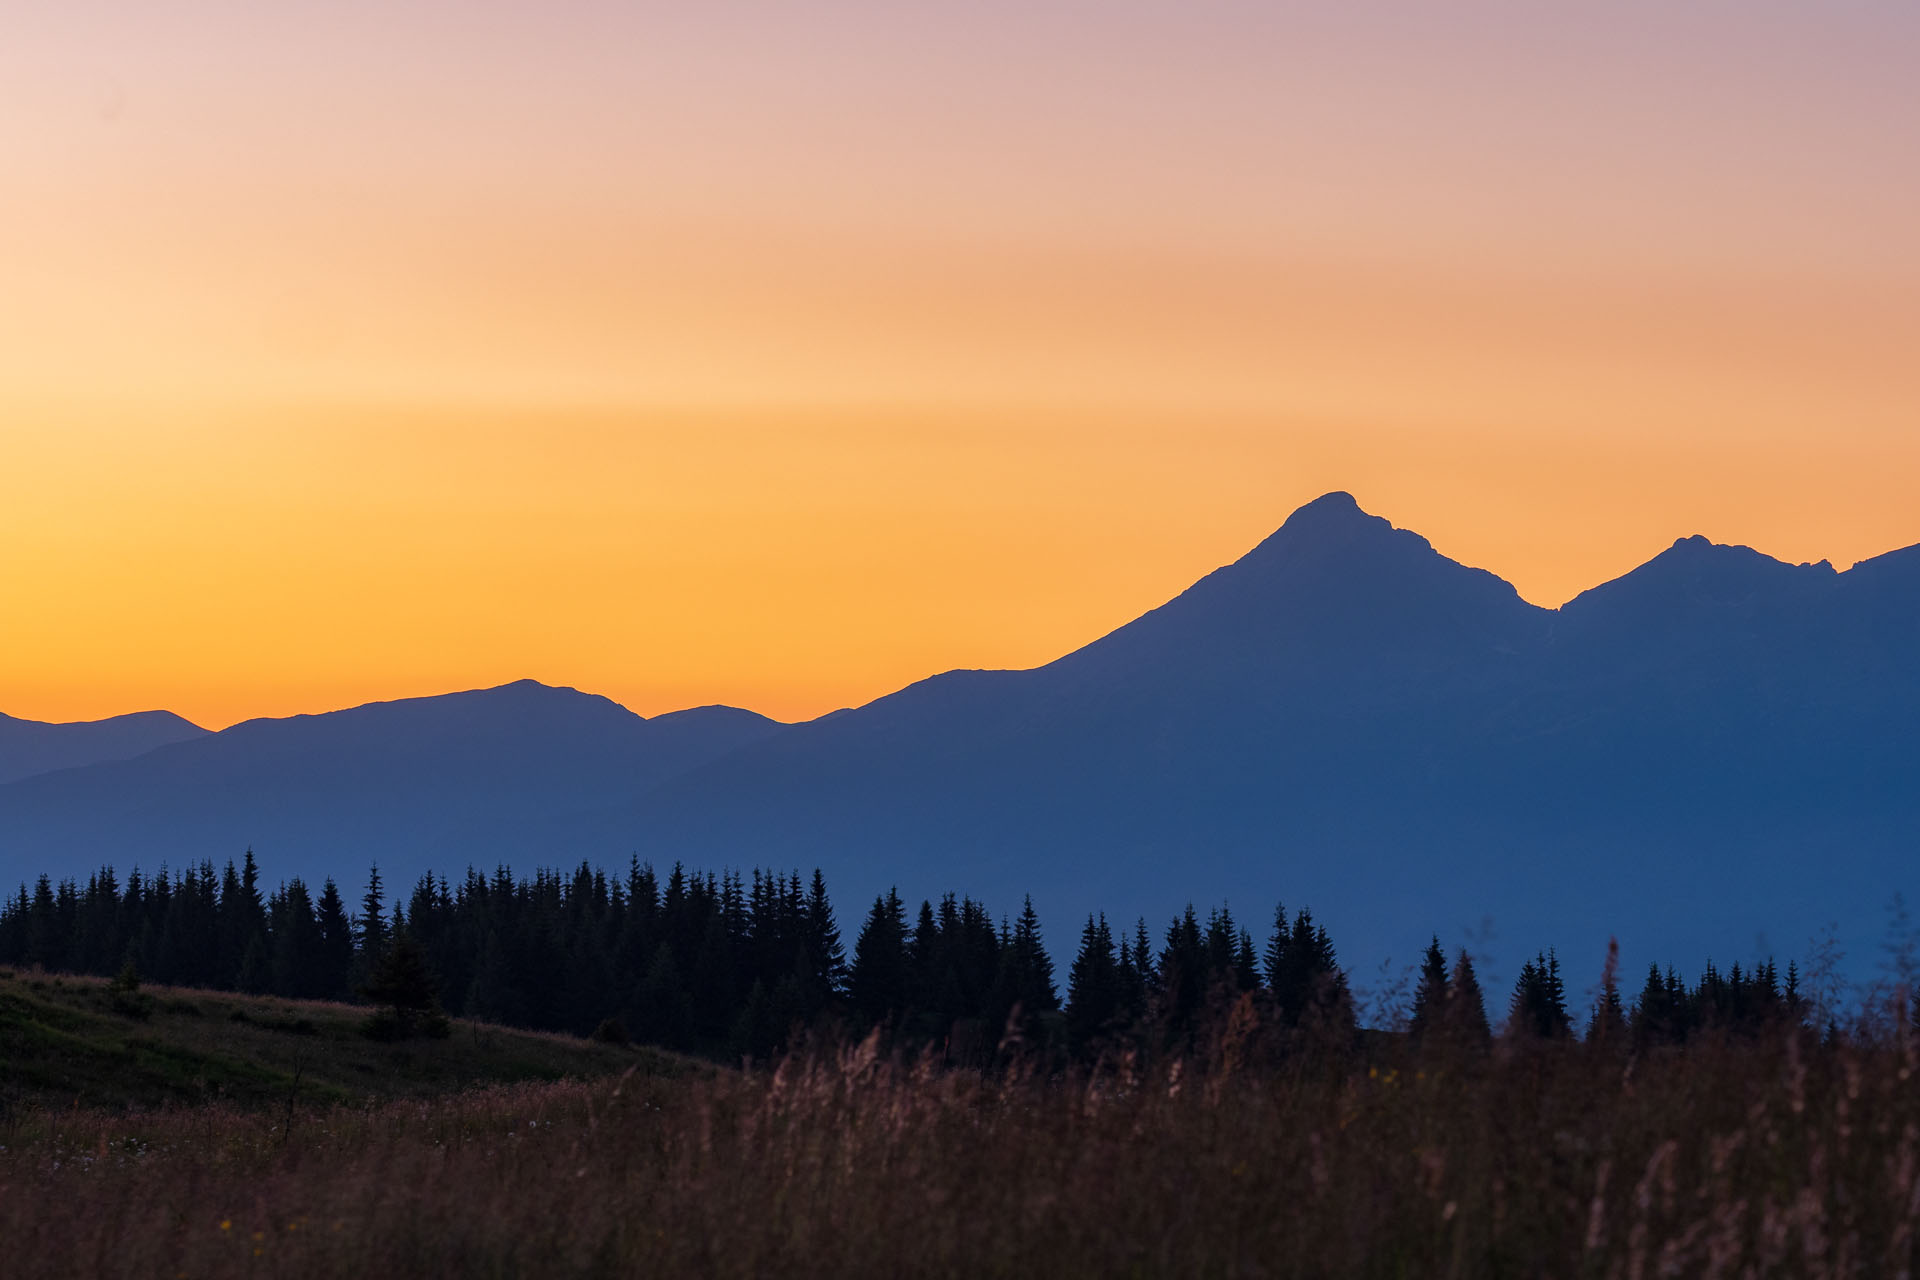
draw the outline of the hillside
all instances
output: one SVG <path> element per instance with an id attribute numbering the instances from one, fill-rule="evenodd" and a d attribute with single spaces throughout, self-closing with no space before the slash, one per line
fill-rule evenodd
<path id="1" fill-rule="evenodd" d="M 221 1100 L 247 1105 L 277 1105 L 436 1095 L 475 1084 L 593 1078 L 637 1068 L 644 1074 L 682 1074 L 690 1065 L 671 1054 L 461 1021 L 448 1039 L 380 1043 L 358 1034 L 366 1007 L 154 986 L 118 998 L 105 979 L 0 971 L 0 1086 L 7 1106 L 147 1107 Z"/>
<path id="2" fill-rule="evenodd" d="M 947 672 L 853 711 L 795 727 L 658 787 L 629 811 L 624 829 L 697 862 L 741 860 L 766 847 L 799 864 L 821 863 L 840 892 L 861 901 L 897 882 L 910 897 L 950 888 L 1008 904 L 1031 892 L 1059 947 L 1091 908 L 1160 928 L 1187 896 L 1230 901 L 1243 919 L 1307 901 L 1346 943 L 1345 960 L 1363 974 L 1406 961 L 1432 930 L 1501 963 L 1552 944 L 1593 970 L 1615 935 L 1633 964 L 1805 955 L 1809 934 L 1833 921 L 1856 968 L 1871 969 L 1892 895 L 1920 890 L 1911 851 L 1920 845 L 1920 667 L 1920 547 L 1890 554 L 1840 574 L 1694 538 L 1557 611 L 1533 607 L 1494 575 L 1458 563 L 1338 493 L 1304 507 L 1252 552 L 1120 630 L 1037 670 Z"/>
<path id="3" fill-rule="evenodd" d="M 1306 504 L 1247 554 L 1113 633 L 1032 671 L 947 671 L 855 709 L 788 727 L 730 708 L 704 708 L 646 721 L 601 697 L 531 684 L 237 726 L 210 738 L 0 787 L 0 878 L 235 857 L 248 846 L 311 883 L 332 875 L 351 890 L 376 860 L 397 892 L 428 869 L 458 878 L 466 867 L 623 865 L 636 853 L 661 865 L 821 867 L 843 901 L 863 903 L 896 884 L 910 900 L 954 890 L 1011 911 L 1030 892 L 1058 952 L 1090 910 L 1160 930 L 1189 897 L 1264 921 L 1277 901 L 1310 906 L 1344 942 L 1344 961 L 1362 975 L 1406 965 L 1431 933 L 1476 948 L 1499 980 L 1521 956 L 1558 945 L 1584 973 L 1617 936 L 1629 965 L 1805 957 L 1810 934 L 1831 922 L 1856 974 L 1871 972 L 1894 894 L 1920 895 L 1920 730 L 1920 547 L 1891 552 L 1842 572 L 1691 537 L 1557 610 L 1532 606 L 1495 574 L 1460 563 L 1339 493 Z"/>
<path id="4" fill-rule="evenodd" d="M 158 747 L 206 736 L 208 731 L 170 712 L 150 710 L 91 722 L 44 723 L 0 714 L 0 785 L 53 771 L 133 758 Z"/>
<path id="5" fill-rule="evenodd" d="M 325 714 L 250 721 L 132 759 L 28 779 L 0 789 L 0 873 L 19 879 L 45 869 L 62 874 L 110 862 L 123 869 L 236 857 L 249 846 L 316 881 L 329 873 L 352 885 L 377 861 L 395 886 L 405 886 L 427 869 L 457 876 L 468 864 L 488 869 L 497 861 L 567 860 L 573 851 L 549 842 L 556 825 L 572 813 L 631 802 L 649 786 L 781 728 L 774 720 L 728 707 L 705 707 L 646 719 L 604 697 L 523 681 L 498 688 L 373 704 Z"/>

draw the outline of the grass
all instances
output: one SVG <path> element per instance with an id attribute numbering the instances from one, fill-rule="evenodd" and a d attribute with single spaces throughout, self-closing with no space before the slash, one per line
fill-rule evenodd
<path id="1" fill-rule="evenodd" d="M 1805 1035 L 1784 1032 L 1768 1040 L 1704 1042 L 1636 1058 L 1572 1044 L 1498 1046 L 1490 1057 L 1422 1060 L 1377 1039 L 1366 1058 L 1264 1069 L 1176 1060 L 1052 1076 L 954 1071 L 880 1055 L 873 1042 L 792 1058 L 769 1071 L 648 1074 L 637 1060 L 615 1078 L 493 1085 L 438 1095 L 304 1107 L 291 1119 L 229 1101 L 145 1113 L 79 1109 L 33 1113 L 0 1151 L 0 1229 L 11 1276 L 444 1275 L 1479 1277 L 1900 1276 L 1912 1273 L 1920 1208 L 1920 1097 L 1910 1043 L 1820 1050 Z"/>
<path id="2" fill-rule="evenodd" d="M 636 1066 L 649 1073 L 672 1073 L 689 1065 L 673 1055 L 462 1021 L 446 1039 L 380 1043 L 358 1034 L 365 1007 L 151 986 L 129 994 L 103 979 L 0 972 L 0 1106 L 11 1112 L 59 1106 L 121 1110 L 226 1101 L 245 1106 L 363 1102 L 366 1098 L 426 1097 L 487 1083 L 558 1080 L 614 1075 Z"/>

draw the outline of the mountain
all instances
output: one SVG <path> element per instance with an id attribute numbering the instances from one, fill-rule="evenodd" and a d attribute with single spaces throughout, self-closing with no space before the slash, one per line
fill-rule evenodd
<path id="1" fill-rule="evenodd" d="M 148 711 L 91 722 L 49 723 L 24 720 L 0 714 L 0 786 L 39 773 L 135 757 L 154 748 L 206 735 L 207 731 L 168 711 Z"/>
<path id="2" fill-rule="evenodd" d="M 402 885 L 429 869 L 456 876 L 470 864 L 486 870 L 507 857 L 521 865 L 570 863 L 579 852 L 550 842 L 549 833 L 576 811 L 620 803 L 667 777 L 778 730 L 777 722 L 730 707 L 706 707 L 645 719 L 603 697 L 523 681 L 498 688 L 373 704 L 326 714 L 255 720 L 126 760 L 44 775 L 0 787 L 0 872 L 17 879 L 45 870 L 78 875 L 105 861 L 120 868 L 227 859 L 253 846 L 274 875 L 333 876 L 354 887 L 378 861 L 389 884 Z"/>
<path id="3" fill-rule="evenodd" d="M 359 880 L 376 858 L 393 885 L 432 869 L 648 859 L 707 867 L 822 867 L 851 934 L 866 901 L 895 883 L 912 899 L 955 889 L 1011 912 L 1028 892 L 1063 950 L 1092 909 L 1160 931 L 1190 897 L 1202 911 L 1223 901 L 1258 935 L 1278 900 L 1311 908 L 1333 933 L 1360 987 L 1389 982 L 1432 935 L 1477 949 L 1494 984 L 1539 948 L 1558 947 L 1577 995 L 1616 935 L 1630 965 L 1807 957 L 1809 934 L 1833 922 L 1851 974 L 1872 976 L 1890 900 L 1920 887 L 1920 546 L 1837 571 L 1692 537 L 1556 610 L 1531 606 L 1500 578 L 1445 557 L 1426 540 L 1333 493 L 1302 508 L 1248 554 L 1115 632 L 1032 671 L 948 671 L 863 706 L 790 727 L 721 707 L 644 720 L 601 698 L 529 684 L 247 725 L 124 760 L 0 786 L 0 879 L 236 854 L 251 843 L 274 874 Z"/>
<path id="4" fill-rule="evenodd" d="M 1087 647 L 1031 672 L 947 672 L 851 712 L 795 727 L 656 787 L 613 826 L 693 861 L 820 863 L 854 907 L 894 882 L 915 897 L 953 887 L 1008 909 L 1029 891 L 1063 944 L 1089 909 L 1146 919 L 1155 936 L 1190 895 L 1202 909 L 1224 900 L 1258 934 L 1277 900 L 1313 905 L 1367 982 L 1383 959 L 1409 961 L 1431 932 L 1480 949 L 1497 966 L 1552 944 L 1595 972 L 1613 934 L 1634 963 L 1806 955 L 1808 934 L 1834 920 L 1856 966 L 1872 965 L 1886 903 L 1920 887 L 1913 856 L 1920 843 L 1920 547 L 1835 573 L 1693 538 L 1557 611 L 1532 607 L 1501 579 L 1451 560 L 1337 493 L 1302 508 L 1265 542 L 1168 603 Z"/>

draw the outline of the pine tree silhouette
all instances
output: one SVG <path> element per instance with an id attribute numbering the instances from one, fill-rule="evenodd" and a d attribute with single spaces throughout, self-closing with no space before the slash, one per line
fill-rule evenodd
<path id="1" fill-rule="evenodd" d="M 1084 1050 L 1117 1026 L 1123 1016 L 1125 995 L 1121 964 L 1115 954 L 1111 931 L 1103 913 L 1097 918 L 1090 916 L 1083 932 L 1080 949 L 1069 971 L 1069 993 L 1066 1011 L 1069 1038 L 1075 1050 Z"/>
<path id="2" fill-rule="evenodd" d="M 1509 1009 L 1508 1034 L 1516 1037 L 1545 1040 L 1563 1038 L 1571 1034 L 1571 1022 L 1565 1006 L 1564 987 L 1556 957 L 1550 949 L 1525 962 L 1516 983 Z"/>
<path id="3" fill-rule="evenodd" d="M 364 971 L 370 974 L 377 964 L 388 942 L 388 926 L 384 911 L 383 882 L 376 864 L 370 868 L 367 887 L 364 894 L 358 919 L 357 960 Z"/>
<path id="4" fill-rule="evenodd" d="M 849 997 L 855 1013 L 866 1026 L 879 1026 L 896 1019 L 905 1007 L 909 995 L 904 907 L 896 889 L 890 889 L 886 895 L 877 897 L 856 940 L 849 982 Z"/>
<path id="5" fill-rule="evenodd" d="M 1445 1009 L 1446 1041 L 1458 1050 L 1470 1053 L 1483 1051 L 1491 1044 L 1491 1029 L 1485 1006 L 1484 994 L 1470 957 L 1463 947 L 1457 953 L 1456 961 L 1448 982 Z"/>
<path id="6" fill-rule="evenodd" d="M 1447 1021 L 1448 989 L 1448 967 L 1438 937 L 1434 935 L 1425 954 L 1418 984 L 1416 988 L 1408 1032 L 1416 1044 L 1426 1040 Z"/>
<path id="7" fill-rule="evenodd" d="M 368 981 L 361 987 L 360 994 L 380 1007 L 364 1024 L 365 1033 L 377 1039 L 402 1039 L 417 1035 L 444 1038 L 451 1028 L 438 1006 L 438 986 L 428 966 L 424 950 L 410 934 L 403 931 L 392 937 Z"/>

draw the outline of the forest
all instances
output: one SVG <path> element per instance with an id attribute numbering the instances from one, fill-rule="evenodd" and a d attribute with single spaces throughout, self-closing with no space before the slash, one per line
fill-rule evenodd
<path id="1" fill-rule="evenodd" d="M 1905 1275 L 1920 1262 L 1920 1042 L 1897 984 L 1846 1012 L 1835 1006 L 1831 964 L 1651 970 L 1629 991 L 1608 955 L 1596 986 L 1576 992 L 1555 952 L 1536 954 L 1506 991 L 1483 991 L 1474 958 L 1429 940 L 1420 962 L 1387 992 L 1357 990 L 1311 912 L 1277 907 L 1260 936 L 1223 908 L 1178 910 L 1161 930 L 1086 919 L 1067 972 L 1057 975 L 1030 902 L 1006 917 L 961 897 L 909 905 L 893 891 L 870 903 L 847 945 L 820 874 L 577 871 L 422 881 L 394 898 L 374 872 L 350 909 L 336 884 L 263 886 L 251 856 L 233 866 L 25 887 L 0 905 L 0 1229 L 12 1276 L 121 1275 L 699 1275 L 1420 1276 Z"/>
<path id="2" fill-rule="evenodd" d="M 821 872 L 694 873 L 677 864 L 664 876 L 636 858 L 621 877 L 587 865 L 518 878 L 507 868 L 453 882 L 429 875 L 391 899 L 376 867 L 352 909 L 331 879 L 316 892 L 294 877 L 267 891 L 251 850 L 238 862 L 126 876 L 104 867 L 81 884 L 42 877 L 0 904 L 0 964 L 301 999 L 365 999 L 381 963 L 399 944 L 422 961 L 433 1004 L 455 1017 L 676 1049 L 724 1061 L 772 1058 L 805 1033 L 883 1031 L 888 1043 L 916 1050 L 931 1046 L 948 1062 L 985 1066 L 1015 1047 L 1083 1061 L 1118 1050 L 1180 1053 L 1219 1033 L 1236 1012 L 1267 1052 L 1348 1050 L 1364 1027 L 1471 1048 L 1488 1044 L 1496 1029 L 1519 1039 L 1608 1039 L 1642 1048 L 1715 1032 L 1751 1033 L 1803 1023 L 1830 1039 L 1841 1032 L 1833 1002 L 1808 998 L 1796 965 L 1707 966 L 1690 983 L 1674 968 L 1652 967 L 1636 992 L 1624 992 L 1611 955 L 1585 1008 L 1569 994 L 1559 957 L 1549 950 L 1524 963 L 1507 997 L 1490 1001 L 1465 950 L 1448 957 L 1434 938 L 1398 993 L 1362 1015 L 1331 938 L 1308 910 L 1277 906 L 1260 940 L 1223 905 L 1200 917 L 1189 904 L 1156 932 L 1143 919 L 1116 929 L 1101 914 L 1087 918 L 1068 972 L 1058 976 L 1030 899 L 1011 918 L 950 894 L 910 911 L 896 891 L 873 901 L 848 948 Z"/>

